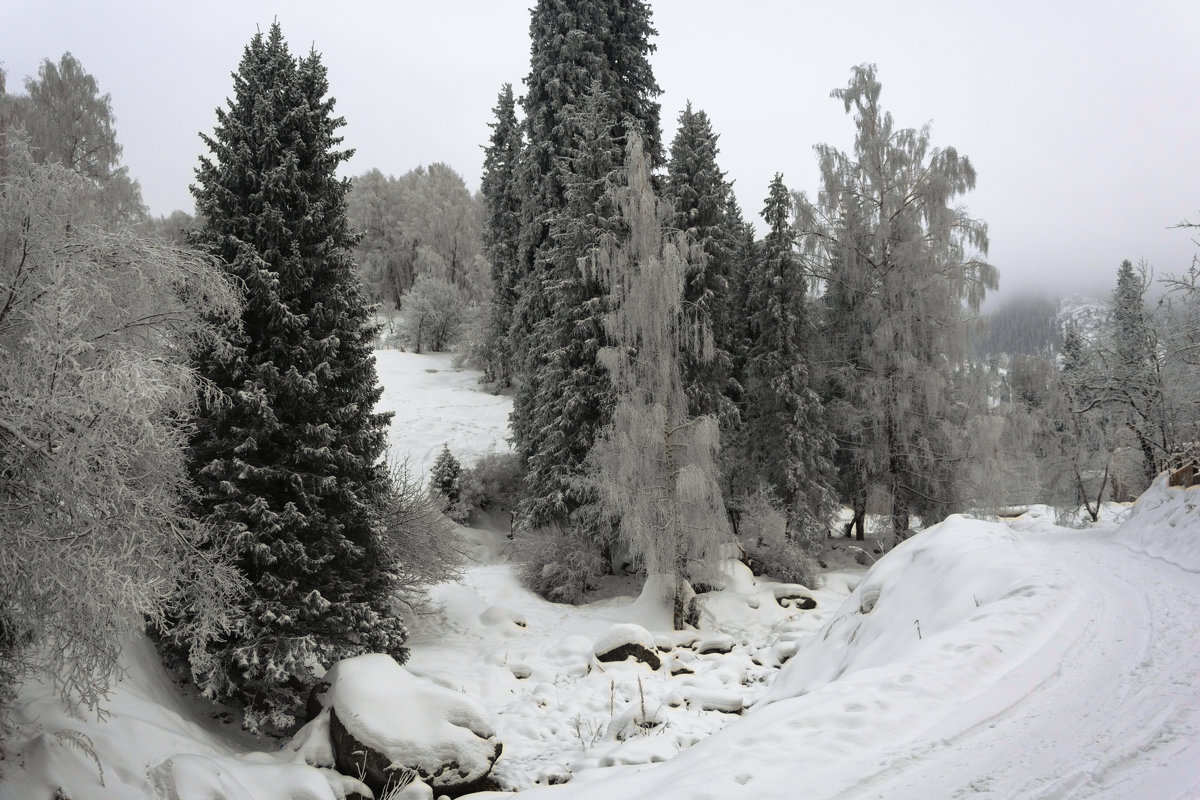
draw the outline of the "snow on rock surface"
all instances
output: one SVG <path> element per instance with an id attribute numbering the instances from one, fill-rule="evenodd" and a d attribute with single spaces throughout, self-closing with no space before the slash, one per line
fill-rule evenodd
<path id="1" fill-rule="evenodd" d="M 1200 504 L 1200 486 L 1185 488 L 1168 486 L 1168 475 L 1163 472 L 1140 498 L 1117 532 L 1116 540 L 1135 551 L 1166 561 L 1193 572 L 1200 572 Z"/>
<path id="2" fill-rule="evenodd" d="M 474 785 L 487 776 L 502 749 L 491 716 L 479 703 L 462 694 L 412 675 L 387 654 L 368 654 L 338 662 L 324 676 L 330 687 L 322 699 L 331 715 L 331 735 L 340 771 L 351 772 L 343 762 L 354 762 L 352 755 L 340 751 L 338 723 L 359 743 L 382 757 L 384 769 L 415 771 L 421 779 L 441 793 L 457 787 Z"/>
<path id="3" fill-rule="evenodd" d="M 651 669 L 657 669 L 661 662 L 656 653 L 655 637 L 643 626 L 631 623 L 616 624 L 594 641 L 593 652 L 599 661 L 618 661 L 631 657 L 650 665 Z"/>

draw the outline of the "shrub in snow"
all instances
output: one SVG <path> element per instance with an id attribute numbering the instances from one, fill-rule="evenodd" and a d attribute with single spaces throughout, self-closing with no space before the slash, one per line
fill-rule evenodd
<path id="1" fill-rule="evenodd" d="M 502 749 L 489 714 L 475 701 L 462 694 L 411 675 L 386 654 L 371 654 L 340 661 L 324 677 L 330 688 L 320 697 L 329 718 L 329 732 L 337 769 L 344 774 L 360 776 L 378 797 L 386 796 L 388 789 L 416 778 L 429 785 L 436 796 L 446 795 L 451 797 L 495 787 L 488 777 Z"/>
<path id="2" fill-rule="evenodd" d="M 755 575 L 766 574 L 783 581 L 810 585 L 814 583 L 817 564 L 809 552 L 815 550 L 816 542 L 798 541 L 788 535 L 784 508 L 770 488 L 760 486 L 758 490 L 741 498 L 738 505 L 739 519 L 737 533 L 748 564 Z"/>
<path id="3" fill-rule="evenodd" d="M 390 463 L 386 492 L 377 508 L 377 526 L 385 549 L 396 558 L 393 570 L 395 577 L 396 597 L 411 607 L 421 605 L 425 599 L 425 589 L 436 584 L 457 579 L 464 559 L 460 541 L 454 528 L 424 489 L 419 478 L 415 476 L 407 460 L 397 460 Z"/>
<path id="4" fill-rule="evenodd" d="M 615 625 L 594 642 L 593 650 L 598 661 L 607 662 L 623 661 L 631 657 L 647 665 L 653 670 L 657 670 L 661 665 L 661 660 L 657 653 L 654 636 L 645 628 L 636 624 L 629 623 Z"/>
<path id="5" fill-rule="evenodd" d="M 534 592 L 544 598 L 555 602 L 580 603 L 586 591 L 593 587 L 603 568 L 602 558 L 583 537 L 569 535 L 555 524 L 544 528 L 518 528 L 514 533 L 514 548 L 517 561 L 521 564 L 519 574 L 523 582 Z"/>
<path id="6" fill-rule="evenodd" d="M 463 470 L 460 476 L 460 501 L 472 516 L 481 511 L 511 511 L 522 497 L 524 472 L 519 456 L 515 453 L 500 453 L 493 451 L 486 454 L 472 467 Z"/>

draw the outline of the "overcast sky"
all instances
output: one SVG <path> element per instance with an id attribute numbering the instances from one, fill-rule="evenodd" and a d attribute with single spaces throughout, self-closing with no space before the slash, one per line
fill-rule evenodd
<path id="1" fill-rule="evenodd" d="M 1004 296 L 1031 285 L 1111 287 L 1120 259 L 1147 260 L 1159 273 L 1184 271 L 1200 248 L 1172 225 L 1185 217 L 1200 223 L 1200 7 L 1196 0 L 1133 2 L 921 2 L 659 0 L 653 4 L 665 142 L 674 135 L 677 116 L 687 100 L 708 113 L 720 137 L 719 163 L 733 181 L 745 214 L 758 216 L 771 177 L 779 170 L 790 188 L 816 193 L 818 175 L 812 145 L 823 141 L 848 150 L 853 138 L 852 121 L 828 92 L 846 84 L 852 64 L 875 62 L 883 85 L 882 104 L 903 128 L 931 123 L 934 146 L 952 146 L 972 159 L 979 185 L 962 202 L 990 225 L 990 260 L 1000 268 Z M 522 95 L 529 50 L 527 0 L 405 0 L 337 3 L 210 0 L 200 3 L 6 0 L 0 54 L 11 92 L 46 59 L 71 51 L 112 98 L 125 160 L 153 214 L 193 208 L 188 188 L 202 146 L 197 133 L 212 130 L 214 107 L 225 104 L 244 45 L 277 16 L 294 55 L 314 47 L 323 54 L 339 113 L 346 117 L 345 144 L 358 150 L 346 173 L 357 175 L 374 167 L 396 176 L 424 163 L 447 162 L 476 190 L 496 95 L 506 80 Z"/>

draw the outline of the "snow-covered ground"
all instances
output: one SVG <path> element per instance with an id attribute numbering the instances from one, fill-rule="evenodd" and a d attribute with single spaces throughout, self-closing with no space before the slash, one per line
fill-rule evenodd
<path id="1" fill-rule="evenodd" d="M 418 475 L 426 475 L 444 444 L 464 463 L 473 463 L 490 450 L 508 452 L 508 417 L 512 408 L 511 397 L 490 394 L 479 390 L 479 371 L 454 367 L 450 353 L 417 354 L 394 350 L 381 350 L 376 352 L 378 374 L 385 391 L 377 407 L 378 412 L 394 412 L 389 435 L 391 453 L 394 458 L 407 459 Z"/>
<path id="2" fill-rule="evenodd" d="M 476 561 L 460 583 L 436 587 L 436 612 L 412 620 L 408 671 L 463 693 L 491 712 L 504 751 L 493 772 L 500 783 L 539 798 L 663 797 L 676 798 L 1190 798 L 1200 795 L 1200 492 L 1156 485 L 1136 505 L 1085 531 L 1063 528 L 1042 508 L 1003 524 L 955 516 L 898 547 L 871 568 L 828 573 L 811 593 L 817 607 L 802 611 L 797 587 L 755 579 L 736 562 L 728 562 L 725 589 L 704 595 L 700 632 L 674 635 L 655 589 L 613 579 L 596 602 L 578 608 L 546 603 L 521 588 L 507 559 L 503 531 L 466 530 Z M 72 799 L 161 797 L 179 800 L 335 798 L 349 783 L 303 764 L 300 754 L 249 738 L 190 698 L 164 674 L 148 641 L 138 638 L 125 650 L 129 673 L 114 694 L 106 721 L 71 719 L 58 708 L 49 687 L 32 684 L 22 688 L 0 767 L 2 800 L 50 799 L 58 786 Z M 392 448 L 425 470 L 444 442 L 468 464 L 492 447 L 503 449 L 509 400 L 477 391 L 474 372 L 451 368 L 448 357 L 380 352 L 384 410 L 394 410 Z M 656 670 L 638 662 L 599 662 L 597 646 L 637 631 L 639 625 L 658 646 L 663 662 Z"/>

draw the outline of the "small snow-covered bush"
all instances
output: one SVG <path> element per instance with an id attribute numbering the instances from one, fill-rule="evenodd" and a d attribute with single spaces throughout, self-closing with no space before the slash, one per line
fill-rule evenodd
<path id="1" fill-rule="evenodd" d="M 400 598 L 410 606 L 421 605 L 427 588 L 438 583 L 456 579 L 460 573 L 464 557 L 456 531 L 413 473 L 407 460 L 398 460 L 389 465 L 388 493 L 380 507 L 379 526 L 386 547 L 396 555 L 396 581 Z"/>
<path id="2" fill-rule="evenodd" d="M 603 563 L 598 553 L 581 537 L 568 535 L 556 525 L 543 528 L 531 529 L 521 528 L 515 532 L 514 543 L 517 559 L 522 565 L 518 572 L 525 584 L 538 595 L 555 602 L 582 603 L 584 592 L 592 587 L 602 571 Z"/>
<path id="3" fill-rule="evenodd" d="M 461 500 L 461 485 L 465 473 L 459 461 L 449 450 L 445 443 L 442 450 L 431 469 L 429 491 L 430 497 L 441 512 L 458 524 L 468 524 L 473 514 L 473 509 Z"/>
<path id="4" fill-rule="evenodd" d="M 502 453 L 491 451 L 483 456 L 475 465 L 463 471 L 460 477 L 460 500 L 472 516 L 479 511 L 498 510 L 512 510 L 522 496 L 524 471 L 520 458 L 516 453 Z"/>
<path id="5" fill-rule="evenodd" d="M 807 551 L 806 543 L 796 541 L 788 535 L 785 515 L 782 504 L 770 489 L 762 486 L 758 490 L 743 497 L 740 502 L 740 519 L 738 529 L 738 537 L 750 567 L 755 575 L 767 573 L 780 580 L 809 586 L 813 584 L 817 566 L 815 561 Z"/>

